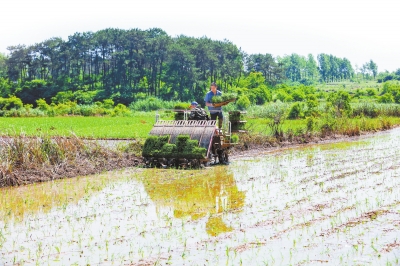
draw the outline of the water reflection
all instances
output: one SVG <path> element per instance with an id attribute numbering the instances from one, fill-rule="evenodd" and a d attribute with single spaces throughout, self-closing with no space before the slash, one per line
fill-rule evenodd
<path id="1" fill-rule="evenodd" d="M 18 187 L 9 187 L 0 189 L 0 221 L 5 222 L 9 220 L 21 221 L 25 216 L 39 212 L 46 213 L 50 211 L 54 208 L 65 208 L 70 204 L 75 204 L 84 197 L 89 197 L 93 192 L 100 191 L 106 187 L 110 182 L 120 178 L 119 172 L 111 172 L 107 175 L 90 176 L 68 179 L 56 180 L 48 182 L 32 184 Z"/>
<path id="2" fill-rule="evenodd" d="M 245 192 L 238 190 L 233 174 L 226 171 L 226 167 L 216 167 L 212 169 L 198 172 L 185 171 L 175 172 L 167 169 L 162 175 L 153 173 L 147 176 L 144 184 L 147 192 L 151 199 L 157 207 L 157 211 L 161 213 L 163 209 L 171 209 L 174 218 L 186 218 L 193 221 L 204 218 L 208 220 L 206 224 L 206 230 L 209 235 L 215 236 L 221 233 L 230 231 L 233 229 L 224 222 L 224 216 L 228 212 L 241 210 L 244 206 Z"/>

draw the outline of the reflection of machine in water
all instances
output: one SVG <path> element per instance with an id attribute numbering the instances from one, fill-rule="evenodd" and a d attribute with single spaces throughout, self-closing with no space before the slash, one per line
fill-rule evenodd
<path id="1" fill-rule="evenodd" d="M 226 172 L 226 168 L 215 168 L 205 172 L 190 172 L 186 171 L 178 172 L 174 172 L 166 171 L 164 176 L 157 175 L 153 175 L 147 178 L 144 185 L 150 197 L 158 207 L 171 207 L 175 218 L 179 218 L 190 217 L 191 220 L 196 220 L 210 215 L 206 227 L 207 233 L 214 236 L 220 233 L 233 230 L 223 222 L 223 213 L 226 212 L 238 211 L 243 207 L 244 203 L 245 193 L 238 190 L 233 175 Z M 174 176 L 166 176 L 170 174 Z"/>

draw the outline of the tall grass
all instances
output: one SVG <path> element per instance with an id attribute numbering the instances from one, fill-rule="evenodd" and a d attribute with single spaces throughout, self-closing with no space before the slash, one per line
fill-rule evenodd
<path id="1" fill-rule="evenodd" d="M 105 148 L 94 142 L 85 142 L 77 137 L 56 137 L 50 138 L 49 136 L 33 137 L 27 137 L 23 135 L 18 135 L 1 139 L 0 154 L 0 187 L 19 185 L 81 175 L 85 175 L 128 166 L 133 166 L 137 160 L 128 154 L 119 152 Z"/>
<path id="2" fill-rule="evenodd" d="M 146 111 L 146 112 L 159 110 L 164 109 L 173 109 L 177 105 L 185 104 L 189 107 L 190 103 L 184 103 L 177 101 L 165 101 L 158 98 L 150 97 L 145 99 L 134 102 L 129 105 L 129 108 L 135 111 Z"/>
<path id="3" fill-rule="evenodd" d="M 351 104 L 352 108 L 352 116 L 354 117 L 361 116 L 365 116 L 369 117 L 374 118 L 381 116 L 385 116 L 400 117 L 400 105 L 398 104 L 377 103 L 369 102 L 365 102 L 363 103 L 353 103 Z"/>

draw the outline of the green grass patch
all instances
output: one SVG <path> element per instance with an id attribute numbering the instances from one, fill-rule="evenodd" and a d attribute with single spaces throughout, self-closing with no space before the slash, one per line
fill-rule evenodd
<path id="1" fill-rule="evenodd" d="M 45 117 L 23 118 L 0 118 L 0 134 L 6 136 L 23 134 L 29 136 L 35 136 L 43 134 L 50 136 L 70 136 L 74 134 L 79 137 L 86 138 L 115 138 L 119 139 L 126 138 L 146 138 L 148 135 L 155 121 L 155 112 L 144 113 L 138 113 L 133 117 Z"/>
<path id="2" fill-rule="evenodd" d="M 111 139 L 146 139 L 155 122 L 155 112 L 138 112 L 132 117 L 54 117 L 8 118 L 0 117 L 0 134 L 4 136 L 11 136 L 23 134 L 29 136 L 37 136 L 41 135 L 54 136 L 70 136 L 75 135 L 82 138 L 93 138 L 98 139 L 102 138 Z M 353 118 L 342 121 L 338 120 L 338 133 L 344 133 L 344 126 L 351 127 L 358 125 L 360 131 L 372 131 L 381 130 L 382 126 L 382 117 L 368 118 L 363 117 L 361 118 Z M 258 133 L 265 135 L 271 135 L 271 130 L 268 126 L 269 119 L 263 118 L 254 118 L 246 117 L 247 122 L 246 129 L 251 132 Z M 297 120 L 285 120 L 282 127 L 282 131 L 286 133 L 290 131 L 295 135 L 300 135 L 306 131 L 307 127 L 307 119 L 299 119 Z M 400 117 L 384 117 L 385 121 L 389 121 L 391 125 L 400 125 Z M 314 131 L 320 131 L 320 126 L 324 123 L 323 119 L 315 119 L 315 124 Z M 169 114 L 163 114 L 160 119 L 167 120 L 172 119 L 173 115 Z"/>
<path id="3" fill-rule="evenodd" d="M 392 126 L 400 125 L 400 117 L 387 117 L 367 118 L 364 117 L 360 118 L 355 118 L 337 119 L 334 128 L 336 133 L 341 134 L 349 135 L 349 130 L 352 130 L 357 127 L 359 131 L 367 132 L 372 131 L 378 131 L 383 129 L 387 129 L 388 122 Z M 246 127 L 250 132 L 259 133 L 265 135 L 271 135 L 271 130 L 268 126 L 269 119 L 257 118 L 249 118 Z M 307 119 L 300 119 L 296 120 L 285 120 L 282 126 L 282 130 L 286 133 L 290 131 L 295 135 L 300 135 L 307 131 Z M 321 132 L 321 126 L 327 122 L 322 119 L 316 119 L 315 121 L 314 132 Z"/>

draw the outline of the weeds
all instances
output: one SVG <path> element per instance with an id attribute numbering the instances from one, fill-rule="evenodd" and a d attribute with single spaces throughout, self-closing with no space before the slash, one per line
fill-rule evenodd
<path id="1" fill-rule="evenodd" d="M 51 180 L 63 177 L 69 177 L 84 174 L 95 173 L 125 166 L 134 165 L 134 158 L 125 151 L 124 153 L 119 153 L 103 147 L 93 142 L 84 142 L 75 136 L 70 138 L 62 137 L 56 137 L 50 138 L 49 136 L 35 137 L 27 137 L 23 135 L 16 136 L 2 139 L 2 144 L 0 150 L 0 159 L 2 162 L 0 166 L 0 187 L 26 184 L 41 181 Z"/>

